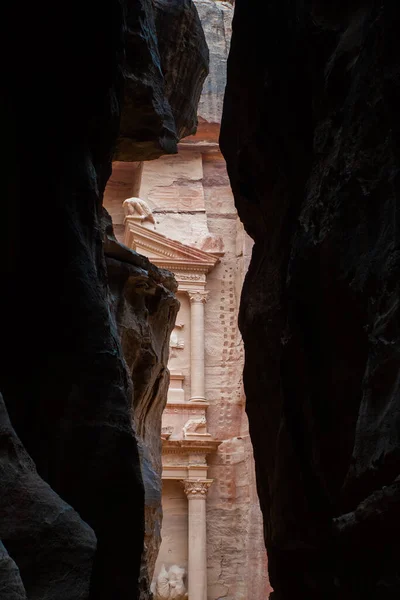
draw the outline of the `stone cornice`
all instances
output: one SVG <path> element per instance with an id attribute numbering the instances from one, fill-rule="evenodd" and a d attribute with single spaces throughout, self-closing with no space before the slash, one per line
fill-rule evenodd
<path id="1" fill-rule="evenodd" d="M 130 217 L 125 217 L 125 235 L 124 244 L 140 253 L 143 249 L 143 254 L 148 255 L 151 262 L 158 266 L 169 270 L 173 272 L 177 271 L 190 272 L 194 274 L 207 274 L 219 261 L 218 256 L 198 249 L 169 238 L 164 235 L 137 224 L 137 220 Z"/>
<path id="2" fill-rule="evenodd" d="M 190 401 L 168 401 L 165 406 L 165 408 L 173 408 L 182 409 L 181 412 L 200 409 L 204 410 L 208 408 L 210 404 L 208 402 L 200 401 L 202 402 Z"/>
<path id="3" fill-rule="evenodd" d="M 210 454 L 216 451 L 221 442 L 216 440 L 209 439 L 205 440 L 187 440 L 189 439 L 181 440 L 173 440 L 169 439 L 162 441 L 162 450 L 163 454 Z"/>

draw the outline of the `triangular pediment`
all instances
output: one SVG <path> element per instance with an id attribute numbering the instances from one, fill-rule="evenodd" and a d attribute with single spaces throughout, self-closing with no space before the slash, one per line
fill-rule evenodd
<path id="1" fill-rule="evenodd" d="M 164 235 L 153 230 L 146 228 L 130 219 L 126 219 L 125 226 L 125 244 L 139 253 L 147 257 L 157 266 L 168 269 L 172 271 L 183 269 L 184 270 L 193 270 L 204 273 L 208 273 L 219 261 L 218 256 L 171 239 Z"/>

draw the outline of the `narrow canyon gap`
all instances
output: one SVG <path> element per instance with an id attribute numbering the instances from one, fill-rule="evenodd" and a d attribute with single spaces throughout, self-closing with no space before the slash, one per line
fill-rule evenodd
<path id="1" fill-rule="evenodd" d="M 166 394 L 167 343 L 177 310 L 173 277 L 119 245 L 101 201 L 113 158 L 138 162 L 176 151 L 179 139 L 195 132 L 197 103 L 207 70 L 207 51 L 199 22 L 190 0 L 106 0 L 102 2 L 72 0 L 61 9 L 50 2 L 6 5 L 4 19 L 8 41 L 0 99 L 4 150 L 2 207 L 0 323 L 3 350 L 0 365 L 0 578 L 8 599 L 105 600 L 148 595 L 148 574 L 143 563 L 144 491 L 141 470 L 141 439 L 132 426 L 131 404 L 145 420 L 156 385 Z M 240 325 L 246 349 L 245 386 L 274 600 L 313 599 L 396 598 L 400 595 L 399 502 L 399 222 L 398 218 L 399 128 L 399 7 L 394 0 L 344 2 L 271 0 L 262 7 L 254 0 L 236 0 L 221 139 L 239 215 L 254 243 L 252 260 L 242 294 Z M 163 12 L 182 20 L 173 37 L 161 25 Z M 192 52 L 173 55 L 180 34 Z M 144 334 L 128 339 L 121 334 L 126 324 Z M 161 419 L 161 406 L 154 406 L 153 419 Z"/>
<path id="2" fill-rule="evenodd" d="M 270 589 L 267 572 L 267 559 L 263 537 L 262 517 L 256 492 L 254 462 L 245 409 L 245 398 L 242 385 L 243 345 L 237 324 L 241 288 L 251 254 L 252 240 L 245 232 L 236 212 L 225 165 L 218 143 L 226 78 L 226 63 L 229 50 L 233 9 L 229 1 L 195 0 L 209 50 L 209 74 L 204 83 L 197 112 L 199 122 L 196 134 L 185 138 L 178 144 L 178 153 L 149 161 L 116 160 L 104 196 L 104 205 L 112 218 L 117 239 L 151 260 L 153 264 L 173 271 L 178 287 L 176 293 L 180 306 L 169 344 L 168 368 L 171 374 L 166 404 L 162 414 L 161 441 L 158 412 L 164 407 L 160 393 L 142 409 L 135 411 L 139 434 L 143 437 L 142 469 L 144 473 L 146 524 L 145 545 L 147 570 L 151 575 L 154 600 L 184 600 L 186 591 L 191 600 L 230 598 L 237 600 L 265 600 Z M 139 334 L 128 320 L 124 324 L 124 340 Z M 166 18 L 163 23 L 172 38 L 177 33 Z"/>

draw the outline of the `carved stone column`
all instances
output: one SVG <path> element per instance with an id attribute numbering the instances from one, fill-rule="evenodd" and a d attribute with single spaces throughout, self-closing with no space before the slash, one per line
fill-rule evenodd
<path id="1" fill-rule="evenodd" d="M 206 499 L 208 490 L 213 480 L 186 480 L 183 482 L 185 492 L 188 498 L 188 575 L 188 596 L 189 600 L 207 600 L 207 547 L 206 524 Z"/>
<path id="2" fill-rule="evenodd" d="M 205 378 L 204 355 L 204 306 L 209 292 L 201 291 L 194 291 L 189 293 L 191 305 L 191 394 L 190 401 L 205 401 Z"/>

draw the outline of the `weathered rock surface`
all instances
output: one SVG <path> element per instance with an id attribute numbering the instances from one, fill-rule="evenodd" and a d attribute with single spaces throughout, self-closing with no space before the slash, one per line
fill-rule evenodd
<path id="1" fill-rule="evenodd" d="M 132 381 L 132 396 L 133 410 L 145 495 L 145 548 L 141 563 L 140 584 L 140 598 L 147 598 L 156 559 L 161 541 L 161 495 L 162 491 L 161 472 L 161 416 L 166 403 L 169 380 L 169 373 L 167 367 L 169 348 L 169 337 L 174 326 L 179 304 L 174 293 L 178 287 L 171 273 L 156 267 L 146 258 L 119 244 L 112 231 L 111 221 L 105 213 L 102 223 L 107 232 L 105 246 L 107 261 L 108 277 L 112 299 L 111 310 L 117 322 L 124 356 Z"/>
<path id="2" fill-rule="evenodd" d="M 165 94 L 169 101 L 176 126 L 176 135 L 178 140 L 196 132 L 197 124 L 197 110 L 205 78 L 208 74 L 209 58 L 209 53 L 202 26 L 195 6 L 192 0 L 154 0 L 156 16 L 156 25 L 161 61 L 161 67 L 164 75 L 165 89 Z M 190 99 L 188 99 L 188 91 L 190 91 Z"/>
<path id="3" fill-rule="evenodd" d="M 43 552 L 49 552 L 46 570 L 29 570 L 29 561 L 35 558 L 37 540 L 28 538 L 20 558 L 11 549 L 23 543 L 23 531 L 12 528 L 0 537 L 20 571 L 28 597 L 35 597 L 29 590 L 64 579 L 71 588 L 66 595 L 51 591 L 52 600 L 78 597 L 99 600 L 136 598 L 144 537 L 144 491 L 137 440 L 132 425 L 132 381 L 123 352 L 103 246 L 101 202 L 118 134 L 123 94 L 136 89 L 135 102 L 125 104 L 122 136 L 139 149 L 132 154 L 143 160 L 165 151 L 173 151 L 176 140 L 173 120 L 168 112 L 157 55 L 157 37 L 148 1 L 136 0 L 79 3 L 73 0 L 59 17 L 52 4 L 28 5 L 21 12 L 15 4 L 7 5 L 2 21 L 12 29 L 18 22 L 18 35 L 13 39 L 3 78 L 2 110 L 4 142 L 8 149 L 3 181 L 1 256 L 0 326 L 3 350 L 0 365 L 0 387 L 15 432 L 33 461 L 44 486 L 37 501 L 45 503 L 48 486 L 80 515 L 75 527 L 91 526 L 97 538 L 97 548 L 91 570 L 90 593 L 75 577 L 75 588 L 69 576 L 83 566 L 79 552 L 71 553 L 71 563 L 61 560 L 66 550 L 43 540 Z M 147 337 L 138 353 L 151 346 L 158 326 L 154 361 L 161 359 L 163 340 L 169 327 L 151 314 L 161 312 L 164 296 L 169 307 L 172 291 L 148 300 L 149 322 L 153 318 L 154 328 L 137 318 Z M 156 366 L 148 382 L 142 382 L 142 394 L 149 403 L 157 392 L 149 388 L 161 379 Z M 132 286 L 149 287 L 143 280 L 153 280 L 149 264 L 140 278 L 126 276 L 132 297 Z M 64 527 L 63 516 L 54 523 L 54 536 L 61 545 Z M 20 479 L 19 503 L 29 502 L 29 490 Z M 4 455 L 5 469 L 12 468 L 13 452 Z M 121 272 L 130 269 L 122 264 L 132 259 L 118 257 Z M 135 404 L 144 409 L 144 401 L 133 391 Z M 129 123 L 129 114 L 139 118 L 135 126 Z M 139 128 L 149 115 L 145 130 Z M 194 101 L 188 89 L 188 102 Z"/>
<path id="4" fill-rule="evenodd" d="M 276 600 L 335 598 L 396 598 L 400 595 L 398 526 L 400 509 L 397 477 L 400 469 L 399 406 L 400 317 L 399 310 L 400 231 L 397 216 L 399 208 L 399 123 L 397 106 L 399 94 L 399 7 L 394 1 L 342 3 L 269 2 L 261 20 L 255 0 L 236 0 L 221 141 L 240 217 L 255 242 L 250 268 L 243 288 L 240 323 L 246 349 L 245 388 L 250 428 L 254 446 L 258 486 L 263 511 L 271 581 Z"/>
<path id="5" fill-rule="evenodd" d="M 39 600 L 46 598 L 68 598 L 77 600 L 88 596 L 92 570 L 93 559 L 96 548 L 96 538 L 92 530 L 69 505 L 64 502 L 38 475 L 34 465 L 11 426 L 3 400 L 0 394 L 0 478 L 2 486 L 2 492 L 0 496 L 0 535 L 7 549 L 0 542 L 0 587 L 1 597 L 5 600 L 11 598 Z M 7 551 L 11 554 L 13 560 L 8 556 Z"/>
<path id="6" fill-rule="evenodd" d="M 208 51 L 200 21 L 192 0 L 127 0 L 126 23 L 126 60 L 123 65 L 124 86 L 125 90 L 119 137 L 114 156 L 116 160 L 133 160 L 154 159 L 166 153 L 176 153 L 178 141 L 184 136 L 195 133 L 197 125 L 197 108 L 203 82 L 208 72 Z"/>
<path id="7" fill-rule="evenodd" d="M 209 73 L 204 83 L 198 106 L 198 124 L 197 135 L 188 137 L 184 142 L 185 146 L 197 145 L 202 149 L 211 144 L 216 150 L 218 146 L 218 139 L 222 114 L 223 100 L 226 82 L 226 65 L 230 44 L 233 9 L 231 2 L 209 0 L 194 0 L 204 32 L 209 51 Z"/>
<path id="8" fill-rule="evenodd" d="M 231 25 L 233 13 L 232 6 L 229 2 L 223 2 L 212 0 L 194 0 L 203 28 L 210 54 L 210 61 L 209 74 L 205 81 L 200 100 L 198 110 L 198 115 L 200 119 L 210 123 L 218 124 L 218 130 L 221 120 L 224 94 L 226 82 L 226 64 L 229 51 L 231 35 Z"/>
<path id="9" fill-rule="evenodd" d="M 26 594 L 20 575 L 18 568 L 15 563 L 8 554 L 2 542 L 0 542 L 0 593 L 2 598 L 6 598 L 8 600 L 26 600 Z"/>

